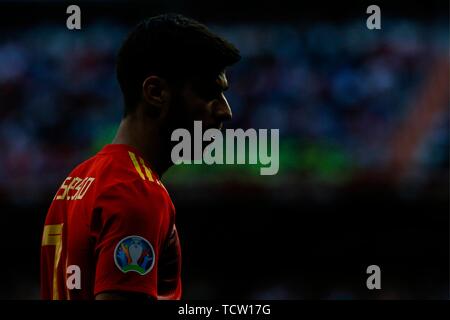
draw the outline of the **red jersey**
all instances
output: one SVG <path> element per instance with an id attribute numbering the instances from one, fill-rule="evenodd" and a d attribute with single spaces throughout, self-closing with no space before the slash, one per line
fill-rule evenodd
<path id="1" fill-rule="evenodd" d="M 96 294 L 109 291 L 124 291 L 144 293 L 156 299 L 181 299 L 181 251 L 175 223 L 175 210 L 169 195 L 156 174 L 144 159 L 139 151 L 127 145 L 111 144 L 106 146 L 97 154 L 74 169 L 61 185 L 52 202 L 46 218 L 42 240 L 41 255 L 41 294 L 43 299 L 94 299 Z"/>

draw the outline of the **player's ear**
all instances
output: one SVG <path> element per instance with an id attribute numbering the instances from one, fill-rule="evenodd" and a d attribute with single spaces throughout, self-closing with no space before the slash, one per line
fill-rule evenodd
<path id="1" fill-rule="evenodd" d="M 143 85 L 143 100 L 146 102 L 149 114 L 158 117 L 163 113 L 165 113 L 166 107 L 169 104 L 170 94 L 169 86 L 166 80 L 157 76 L 149 76 L 144 80 Z"/>

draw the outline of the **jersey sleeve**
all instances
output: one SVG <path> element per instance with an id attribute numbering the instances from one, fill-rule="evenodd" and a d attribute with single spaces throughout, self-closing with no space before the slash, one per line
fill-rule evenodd
<path id="1" fill-rule="evenodd" d="M 165 217 L 167 209 L 167 204 L 159 189 L 155 186 L 150 188 L 144 186 L 140 180 L 129 184 L 117 184 L 110 187 L 105 191 L 101 193 L 97 200 L 91 224 L 91 228 L 95 239 L 95 256 L 96 262 L 94 295 L 107 291 L 120 291 L 144 293 L 153 298 L 157 299 L 157 286 L 158 262 L 161 244 L 165 237 Z"/>

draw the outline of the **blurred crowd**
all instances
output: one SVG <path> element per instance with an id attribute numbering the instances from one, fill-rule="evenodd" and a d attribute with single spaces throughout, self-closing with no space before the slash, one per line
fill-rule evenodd
<path id="1" fill-rule="evenodd" d="M 229 127 L 280 128 L 280 176 L 305 176 L 314 181 L 343 184 L 355 179 L 362 171 L 378 170 L 389 163 L 392 150 L 391 141 L 397 129 L 411 111 L 414 100 L 426 80 L 435 61 L 448 56 L 448 24 L 437 22 L 431 25 L 396 20 L 383 22 L 383 31 L 368 30 L 360 20 L 338 24 L 317 23 L 312 25 L 276 24 L 210 25 L 211 29 L 231 40 L 241 51 L 244 59 L 229 71 L 230 89 L 227 93 L 234 117 Z M 7 198 L 20 203 L 38 201 L 43 194 L 53 193 L 66 174 L 78 163 L 111 141 L 122 115 L 122 99 L 115 75 L 115 54 L 130 27 L 104 21 L 77 31 L 69 31 L 62 26 L 46 25 L 12 32 L 0 42 L 0 198 Z M 436 115 L 433 124 L 418 146 L 414 158 L 414 167 L 426 175 L 448 169 L 448 101 L 444 112 Z"/>

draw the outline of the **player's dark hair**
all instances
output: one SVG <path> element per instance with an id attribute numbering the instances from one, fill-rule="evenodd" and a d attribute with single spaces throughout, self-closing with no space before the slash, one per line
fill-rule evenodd
<path id="1" fill-rule="evenodd" d="M 195 76 L 219 74 L 222 70 L 240 60 L 240 55 L 235 46 L 219 36 L 213 33 L 204 25 L 194 20 L 178 14 L 163 14 L 145 20 L 138 24 L 128 36 L 119 51 L 117 63 L 117 76 L 124 97 L 125 107 L 125 116 L 134 111 L 142 96 L 142 83 L 150 75 L 156 75 L 165 79 L 172 85 L 180 84 L 189 78 Z"/>

